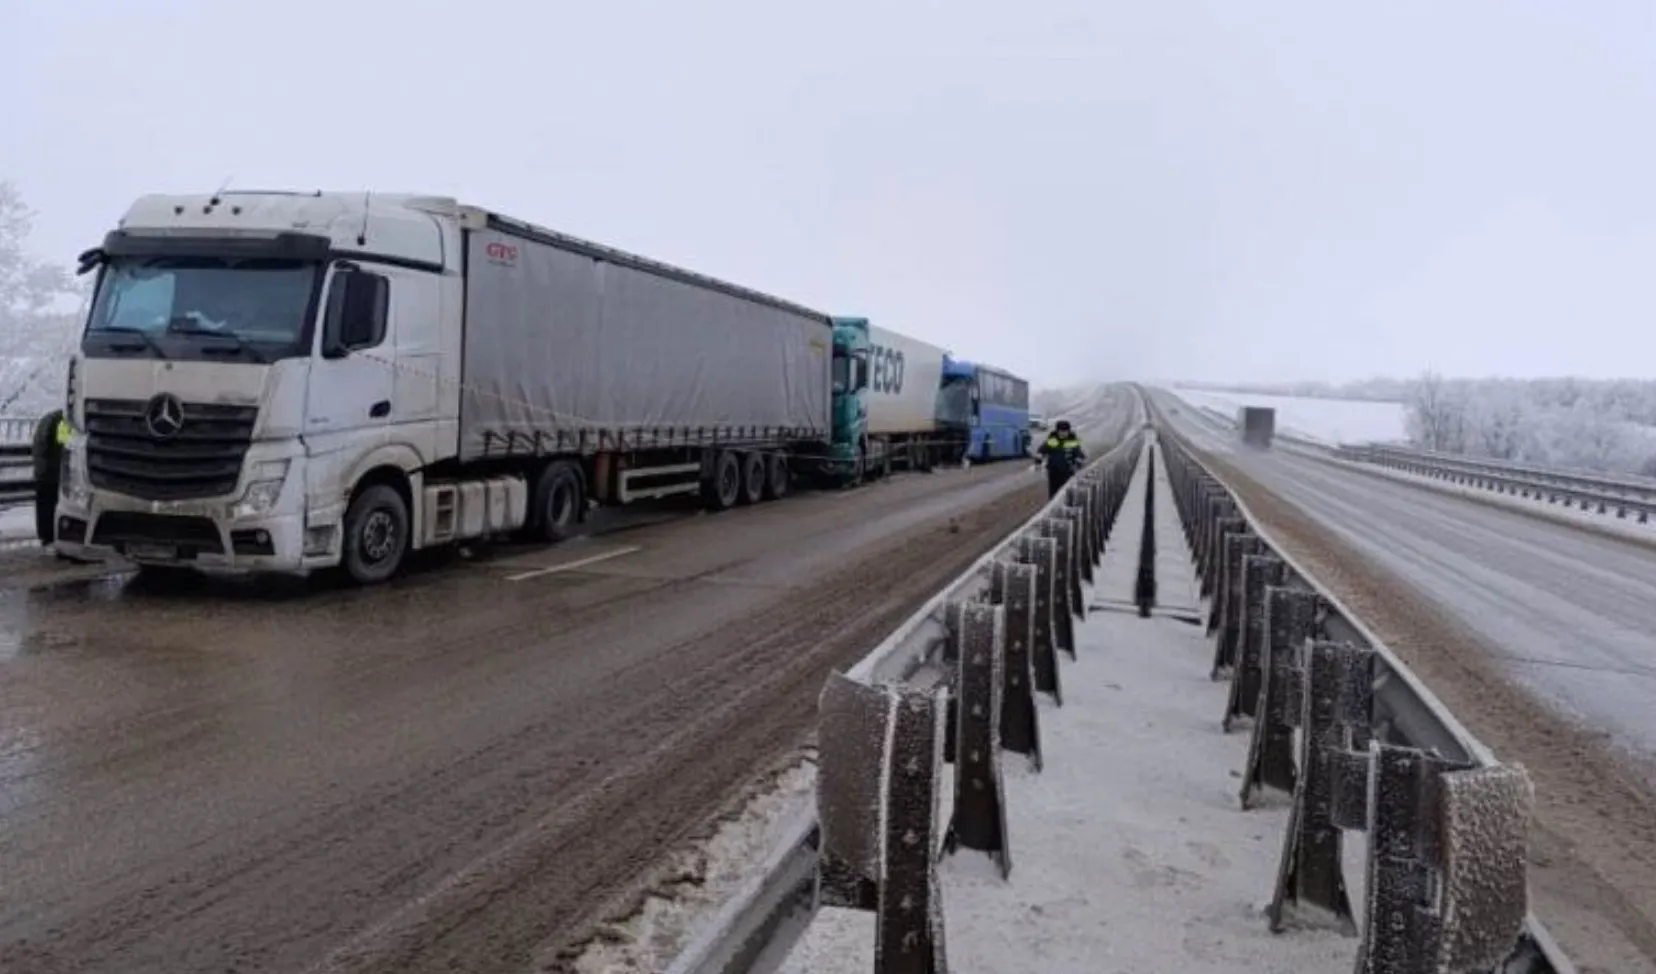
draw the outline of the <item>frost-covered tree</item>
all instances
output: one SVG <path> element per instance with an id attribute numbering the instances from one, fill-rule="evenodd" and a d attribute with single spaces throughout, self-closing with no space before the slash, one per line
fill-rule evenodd
<path id="1" fill-rule="evenodd" d="M 1426 450 L 1446 452 L 1464 452 L 1468 438 L 1468 405 L 1465 391 L 1433 371 L 1428 371 L 1417 381 L 1407 402 L 1406 429 L 1412 442 Z"/>
<path id="2" fill-rule="evenodd" d="M 1570 377 L 1529 380 L 1500 379 L 1448 380 L 1432 372 L 1418 379 L 1406 405 L 1407 428 L 1411 441 L 1420 448 L 1490 457 L 1499 460 L 1604 472 L 1656 475 L 1656 381 L 1636 380 L 1597 381 Z"/>
<path id="3" fill-rule="evenodd" d="M 28 246 L 34 215 L 13 183 L 0 180 L 0 414 L 34 415 L 52 408 L 62 396 L 63 361 L 74 339 L 77 316 L 62 310 L 64 304 L 84 297 L 84 290 L 65 268 L 32 255 Z"/>

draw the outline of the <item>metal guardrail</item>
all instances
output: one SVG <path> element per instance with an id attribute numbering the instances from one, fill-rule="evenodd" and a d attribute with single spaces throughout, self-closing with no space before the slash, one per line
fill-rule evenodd
<path id="1" fill-rule="evenodd" d="M 1656 510 L 1656 483 L 1623 478 L 1600 478 L 1572 472 L 1499 463 L 1449 455 L 1375 445 L 1343 445 L 1330 452 L 1336 458 L 1388 468 L 1466 486 L 1592 510 L 1602 514 L 1614 513 L 1619 518 L 1635 517 L 1639 523 L 1649 523 Z"/>
<path id="2" fill-rule="evenodd" d="M 1300 565 L 1264 529 L 1226 481 L 1202 460 L 1200 451 L 1152 405 L 1153 418 L 1171 463 L 1183 462 L 1224 492 L 1226 502 L 1268 553 L 1286 566 L 1285 585 L 1313 592 L 1320 604 L 1322 637 L 1331 642 L 1367 649 L 1373 656 L 1373 706 L 1371 732 L 1378 741 L 1427 752 L 1449 763 L 1493 769 L 1499 764 L 1491 751 L 1474 737 L 1420 681 L 1360 620 Z M 1519 938 L 1499 969 L 1504 974 L 1573 974 L 1576 970 L 1534 915 L 1526 915 Z"/>
<path id="3" fill-rule="evenodd" d="M 0 507 L 27 502 L 32 499 L 34 491 L 34 475 L 31 443 L 35 420 L 28 420 L 0 417 Z"/>
<path id="4" fill-rule="evenodd" d="M 823 837 L 814 813 L 803 813 L 788 826 L 787 836 L 757 875 L 727 901 L 667 970 L 670 974 L 757 974 L 776 970 L 808 925 L 828 884 L 828 872 L 818 877 L 818 855 Z M 1360 649 L 1374 658 L 1371 715 L 1362 733 L 1387 745 L 1400 745 L 1428 763 L 1500 772 L 1499 763 L 1372 633 L 1306 572 L 1277 548 L 1285 579 L 1300 587 L 1318 606 L 1318 638 Z M 845 676 L 865 684 L 928 684 L 947 679 L 940 664 L 950 642 L 948 606 L 970 605 L 989 585 L 993 567 L 1013 542 L 1010 537 L 919 610 Z M 1521 931 L 1515 935 L 1457 926 L 1449 952 L 1499 954 L 1501 974 L 1576 974 L 1572 965 L 1532 915 L 1520 919 L 1508 903 L 1509 929 L 1494 921 L 1494 931 Z M 1147 418 L 1162 429 L 1167 460 L 1188 470 L 1202 470 L 1210 489 L 1220 489 L 1234 503 L 1234 494 L 1198 460 L 1185 440 L 1158 415 Z M 1143 432 L 1134 432 L 1099 464 L 1130 464 L 1129 476 L 1143 450 Z M 1392 898 L 1377 909 L 1402 909 L 1413 916 L 1408 888 L 1403 888 L 1404 902 Z M 1243 504 L 1230 508 L 1257 532 L 1257 523 Z M 1050 505 L 1012 538 L 1021 538 L 1053 509 Z M 1499 870 L 1485 871 L 1481 878 L 1498 873 L 1514 876 L 1514 863 L 1506 861 Z M 1373 952 L 1378 942 L 1366 937 L 1359 951 Z M 843 877 L 836 871 L 835 896 L 843 896 Z M 1254 538 L 1274 549 L 1276 544 L 1261 531 Z M 1140 391 L 1138 410 L 1142 417 L 1149 401 Z M 1452 935 L 1433 929 L 1434 940 Z M 1388 923 L 1404 914 L 1385 913 Z M 1401 943 L 1393 930 L 1388 943 Z"/>
<path id="5" fill-rule="evenodd" d="M 818 855 L 822 833 L 813 809 L 792 820 L 764 865 L 701 927 L 668 968 L 666 974 L 760 974 L 777 970 L 817 912 Z M 948 606 L 974 598 L 992 585 L 993 567 L 1068 500 L 1061 493 L 912 615 L 845 675 L 867 684 L 929 684 L 947 681 L 942 659 L 948 642 Z M 1106 477 L 1113 469 L 1129 475 L 1143 449 L 1145 414 L 1142 399 L 1136 404 L 1123 441 L 1087 467 L 1082 478 Z"/>

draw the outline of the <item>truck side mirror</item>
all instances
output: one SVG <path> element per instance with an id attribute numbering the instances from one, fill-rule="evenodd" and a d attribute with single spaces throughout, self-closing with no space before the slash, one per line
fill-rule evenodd
<path id="1" fill-rule="evenodd" d="M 387 325 L 389 297 L 389 281 L 380 275 L 356 269 L 340 269 L 333 275 L 324 322 L 322 353 L 325 358 L 333 359 L 342 358 L 352 351 L 375 347 L 384 341 Z"/>

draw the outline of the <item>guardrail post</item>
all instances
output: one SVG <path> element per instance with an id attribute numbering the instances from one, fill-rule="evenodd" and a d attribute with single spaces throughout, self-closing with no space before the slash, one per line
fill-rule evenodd
<path id="1" fill-rule="evenodd" d="M 996 860 L 1004 879 L 1010 874 L 1011 864 L 999 752 L 999 729 L 1004 647 L 1003 612 L 1000 607 L 970 602 L 961 610 L 962 640 L 957 682 L 958 716 L 954 729 L 956 763 L 953 812 L 945 837 L 945 849 L 951 853 L 962 847 L 984 851 Z"/>
<path id="2" fill-rule="evenodd" d="M 1203 580 L 1201 595 L 1212 598 L 1206 633 L 1213 636 L 1219 630 L 1225 598 L 1224 577 L 1226 560 L 1225 538 L 1233 534 L 1239 535 L 1247 531 L 1246 521 L 1229 510 L 1228 505 L 1220 505 L 1217 516 L 1211 523 L 1206 544 L 1204 560 L 1207 567 Z"/>
<path id="3" fill-rule="evenodd" d="M 1223 553 L 1215 609 L 1210 618 L 1209 631 L 1213 631 L 1217 621 L 1218 637 L 1213 665 L 1210 677 L 1216 681 L 1236 665 L 1240 640 L 1243 603 L 1243 560 L 1246 556 L 1260 553 L 1262 542 L 1246 528 L 1245 523 L 1239 519 L 1233 519 L 1244 527 L 1226 532 L 1223 536 Z"/>
<path id="4" fill-rule="evenodd" d="M 1069 593 L 1070 609 L 1077 620 L 1084 620 L 1086 616 L 1086 601 L 1083 586 L 1083 569 L 1087 562 L 1085 537 L 1088 531 L 1084 511 L 1074 507 L 1060 507 L 1053 512 L 1052 516 L 1061 522 L 1067 522 L 1070 526 L 1070 554 Z"/>
<path id="5" fill-rule="evenodd" d="M 1066 492 L 1067 509 L 1076 511 L 1078 523 L 1082 526 L 1080 566 L 1083 580 L 1088 583 L 1094 582 L 1094 570 L 1098 557 L 1096 534 L 1098 511 L 1096 503 L 1096 479 L 1090 478 L 1077 487 L 1072 485 Z"/>
<path id="6" fill-rule="evenodd" d="M 1052 604 L 1054 627 L 1054 641 L 1058 647 L 1076 659 L 1071 579 L 1073 563 L 1072 544 L 1072 526 L 1069 521 L 1053 517 L 1042 518 L 1038 529 L 1043 536 L 1052 540 L 1055 545 Z"/>
<path id="7" fill-rule="evenodd" d="M 1291 795 L 1297 787 L 1293 729 L 1299 725 L 1303 698 L 1304 647 L 1314 634 L 1319 598 L 1312 592 L 1301 589 L 1275 586 L 1267 588 L 1265 616 L 1266 639 L 1264 655 L 1261 713 L 1254 725 L 1239 798 L 1242 808 L 1248 809 L 1257 790 L 1269 787 Z"/>
<path id="8" fill-rule="evenodd" d="M 1020 560 L 1033 566 L 1035 581 L 1035 591 L 1032 614 L 1033 624 L 1033 639 L 1031 653 L 1037 691 L 1051 694 L 1058 705 L 1062 705 L 1061 683 L 1056 653 L 1054 596 L 1057 556 L 1057 543 L 1054 539 L 1026 534 L 1019 539 L 1016 552 Z"/>
<path id="9" fill-rule="evenodd" d="M 1283 930 L 1290 911 L 1305 919 L 1317 914 L 1296 909 L 1303 905 L 1317 908 L 1348 935 L 1356 932 L 1353 914 L 1343 877 L 1341 825 L 1361 816 L 1360 805 L 1367 779 L 1365 755 L 1354 756 L 1350 750 L 1354 728 L 1368 729 L 1372 724 L 1373 652 L 1365 648 L 1320 641 L 1312 643 L 1307 657 L 1301 713 L 1300 775 L 1288 821 L 1276 886 L 1268 913 L 1272 932 Z"/>
<path id="10" fill-rule="evenodd" d="M 886 737 L 894 700 L 887 692 L 835 672 L 828 677 L 819 699 L 818 759 L 816 792 L 822 844 L 818 855 L 819 897 L 824 905 L 872 912 L 877 908 L 880 847 L 877 818 L 884 798 L 883 763 Z"/>
<path id="11" fill-rule="evenodd" d="M 1432 753 L 1375 742 L 1369 747 L 1374 780 L 1368 790 L 1366 813 L 1369 835 L 1367 917 L 1356 970 L 1360 974 L 1457 974 L 1494 969 L 1513 953 L 1527 912 L 1526 841 L 1533 794 L 1526 772 L 1513 766 L 1476 767 L 1449 762 Z"/>
<path id="12" fill-rule="evenodd" d="M 895 698 L 891 711 L 889 762 L 881 768 L 886 782 L 883 821 L 883 881 L 879 886 L 875 968 L 876 974 L 942 974 L 947 970 L 942 903 L 934 856 L 942 743 L 946 732 L 941 691 L 899 686 L 890 689 Z"/>
<path id="13" fill-rule="evenodd" d="M 1267 637 L 1265 614 L 1267 587 L 1283 584 L 1286 565 L 1272 554 L 1244 555 L 1242 570 L 1242 600 L 1240 628 L 1240 652 L 1238 662 L 1233 671 L 1228 702 L 1221 726 L 1228 734 L 1237 718 L 1248 717 L 1258 723 L 1259 705 L 1264 679 L 1264 649 Z"/>
<path id="14" fill-rule="evenodd" d="M 1443 838 L 1443 929 L 1436 969 L 1453 972 L 1491 970 L 1512 954 L 1527 915 L 1527 839 L 1533 800 L 1533 785 L 1523 768 L 1506 765 L 1445 772 L 1440 778 L 1440 833 Z"/>
<path id="15" fill-rule="evenodd" d="M 1034 637 L 1035 568 L 1031 565 L 997 561 L 995 567 L 1000 601 L 1005 613 L 1005 630 L 1004 677 L 1000 715 L 1000 739 L 1002 747 L 1028 756 L 1034 769 L 1038 771 L 1042 768 L 1038 712 L 1035 701 L 1032 656 Z"/>

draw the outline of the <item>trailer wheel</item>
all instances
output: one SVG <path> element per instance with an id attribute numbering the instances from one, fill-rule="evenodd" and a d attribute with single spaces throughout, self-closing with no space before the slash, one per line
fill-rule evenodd
<path id="1" fill-rule="evenodd" d="M 781 454 L 772 454 L 769 458 L 767 466 L 768 474 L 765 485 L 765 496 L 769 499 L 778 499 L 788 494 L 791 484 L 791 473 L 788 462 L 787 457 Z"/>
<path id="2" fill-rule="evenodd" d="M 572 464 L 565 462 L 555 462 L 545 467 L 536 483 L 529 518 L 530 533 L 535 540 L 551 544 L 567 540 L 575 532 L 585 498 L 581 479 Z"/>
<path id="3" fill-rule="evenodd" d="M 705 503 L 710 510 L 723 511 L 736 505 L 741 494 L 742 484 L 742 469 L 736 453 L 724 449 L 715 456 L 711 478 L 703 482 L 702 490 Z"/>
<path id="4" fill-rule="evenodd" d="M 400 569 L 409 546 L 410 520 L 407 505 L 397 490 L 388 484 L 378 483 L 363 489 L 351 502 L 344 520 L 343 565 L 351 580 L 360 585 L 377 584 L 388 580 Z"/>
<path id="5" fill-rule="evenodd" d="M 740 503 L 750 505 L 759 503 L 766 499 L 767 475 L 767 454 L 760 452 L 751 452 L 742 455 L 740 461 L 742 472 Z"/>

